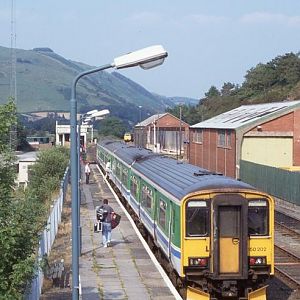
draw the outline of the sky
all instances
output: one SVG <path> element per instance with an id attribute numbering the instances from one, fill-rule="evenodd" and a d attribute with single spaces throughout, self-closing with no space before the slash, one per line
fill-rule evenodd
<path id="1" fill-rule="evenodd" d="M 291 52 L 300 52 L 300 0 L 294 0 L 176 0 L 85 0 L 14 0 L 16 10 L 16 47 L 27 50 L 38 47 L 48 47 L 63 57 L 95 66 L 111 63 L 115 57 L 146 47 L 161 44 L 168 52 L 168 57 L 162 66 L 147 71 L 137 68 L 119 70 L 121 74 L 133 80 L 152 92 L 166 96 L 190 97 L 201 99 L 212 85 L 220 89 L 225 81 L 242 85 L 246 71 L 260 63 L 265 63 L 280 55 Z M 11 47 L 11 0 L 1 0 L 0 19 L 0 46 Z"/>

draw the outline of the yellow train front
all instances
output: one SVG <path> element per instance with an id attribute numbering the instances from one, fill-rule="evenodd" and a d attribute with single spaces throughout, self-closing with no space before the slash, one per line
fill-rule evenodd
<path id="1" fill-rule="evenodd" d="M 182 223 L 183 227 L 181 232 L 182 250 L 182 273 L 188 286 L 187 299 L 251 299 L 262 300 L 266 299 L 266 291 L 265 280 L 274 274 L 274 203 L 272 198 L 265 194 L 252 190 L 237 188 L 231 188 L 218 192 L 214 187 L 204 192 L 191 194 L 185 197 L 181 210 Z"/>

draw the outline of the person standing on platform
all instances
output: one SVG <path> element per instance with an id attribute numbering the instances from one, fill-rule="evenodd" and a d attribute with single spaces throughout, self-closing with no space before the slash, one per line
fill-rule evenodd
<path id="1" fill-rule="evenodd" d="M 89 163 L 87 162 L 85 166 L 85 172 L 86 180 L 86 184 L 89 184 L 90 170 Z"/>
<path id="2" fill-rule="evenodd" d="M 105 213 L 103 222 L 102 223 L 102 242 L 104 246 L 105 247 L 109 247 L 111 242 L 111 238 L 112 224 L 111 224 L 114 213 L 114 211 L 110 205 L 108 205 L 108 200 L 106 199 L 103 200 L 103 204 L 101 207 Z"/>

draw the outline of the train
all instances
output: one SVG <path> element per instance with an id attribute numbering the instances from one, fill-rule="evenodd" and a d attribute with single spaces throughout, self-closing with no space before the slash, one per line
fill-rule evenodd
<path id="1" fill-rule="evenodd" d="M 274 199 L 269 195 L 258 190 L 246 183 L 160 154 L 119 141 L 105 140 L 97 144 L 97 161 L 104 170 L 108 160 L 110 163 L 109 178 L 122 196 L 126 206 L 132 211 L 134 220 L 138 226 L 151 247 L 156 253 L 172 281 L 177 287 L 184 299 L 210 300 L 215 299 L 240 299 L 261 300 L 266 299 L 266 280 L 274 275 Z"/>
<path id="2" fill-rule="evenodd" d="M 125 132 L 124 137 L 123 138 L 124 142 L 133 142 L 133 135 L 129 132 Z"/>

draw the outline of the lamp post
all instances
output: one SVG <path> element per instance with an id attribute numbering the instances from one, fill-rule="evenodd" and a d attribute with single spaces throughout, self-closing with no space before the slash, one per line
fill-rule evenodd
<path id="1" fill-rule="evenodd" d="M 139 107 L 139 123 L 140 129 L 138 130 L 138 134 L 136 134 L 135 139 L 137 138 L 138 135 L 138 146 L 141 147 L 142 145 L 142 136 L 141 123 L 140 125 L 141 121 L 141 117 L 142 107 L 141 105 L 137 107 Z"/>
<path id="2" fill-rule="evenodd" d="M 182 107 L 183 106 L 179 105 L 180 113 L 180 121 L 179 136 L 179 159 L 181 159 L 181 154 L 182 138 Z"/>
<path id="3" fill-rule="evenodd" d="M 142 106 L 139 106 L 139 123 L 141 123 L 141 116 L 142 110 Z"/>
<path id="4" fill-rule="evenodd" d="M 74 78 L 71 89 L 70 112 L 70 119 L 71 141 L 70 149 L 71 157 L 71 188 L 72 210 L 72 300 L 79 300 L 79 254 L 78 239 L 80 231 L 78 220 L 78 210 L 79 212 L 78 203 L 78 165 L 77 158 L 78 160 L 77 150 L 78 152 L 76 132 L 77 122 L 77 109 L 76 86 L 80 78 L 87 75 L 105 70 L 111 68 L 119 69 L 139 66 L 145 69 L 149 69 L 161 65 L 168 54 L 161 45 L 146 48 L 115 58 L 113 63 L 104 65 L 90 70 L 85 71 L 79 74 Z"/>

